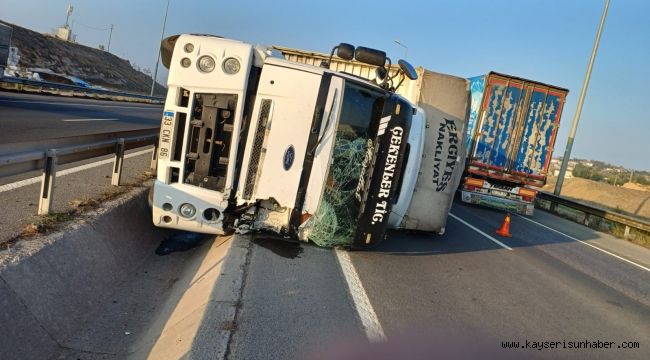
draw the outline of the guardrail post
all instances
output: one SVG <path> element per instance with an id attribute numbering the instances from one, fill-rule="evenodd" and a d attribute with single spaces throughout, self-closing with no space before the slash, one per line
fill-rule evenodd
<path id="1" fill-rule="evenodd" d="M 152 155 L 151 164 L 150 166 L 153 171 L 156 171 L 157 169 L 158 150 L 158 141 L 155 141 L 154 144 L 154 149 Z"/>
<path id="2" fill-rule="evenodd" d="M 112 178 L 111 184 L 115 186 L 119 186 L 120 184 L 122 172 L 124 157 L 124 148 L 125 142 L 124 138 L 119 138 L 116 146 L 114 162 Z"/>
<path id="3" fill-rule="evenodd" d="M 53 148 L 47 151 L 42 178 L 41 188 L 38 211 L 38 215 L 46 215 L 50 212 L 53 201 L 53 193 L 55 185 L 56 171 L 57 159 L 56 152 Z"/>
<path id="4" fill-rule="evenodd" d="M 630 226 L 626 225 L 625 227 L 624 234 L 624 238 L 627 239 L 629 238 L 630 232 Z"/>

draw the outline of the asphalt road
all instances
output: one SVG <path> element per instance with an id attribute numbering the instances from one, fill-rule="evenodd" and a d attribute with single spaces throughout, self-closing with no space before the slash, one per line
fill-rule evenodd
<path id="1" fill-rule="evenodd" d="M 113 165 L 113 156 L 107 156 L 86 161 L 59 166 L 52 201 L 52 213 L 63 213 L 75 208 L 75 204 L 92 199 L 96 199 L 119 189 L 111 184 Z M 39 195 L 41 184 L 41 174 L 37 172 L 33 172 L 14 177 L 10 181 L 4 181 L 8 178 L 0 178 L 0 211 L 4 216 L 0 217 L 0 244 L 17 236 L 31 223 L 37 223 L 41 220 L 37 214 L 39 201 Z M 139 183 L 146 171 L 150 172 L 152 148 L 148 147 L 127 151 L 123 165 L 121 184 Z"/>
<path id="2" fill-rule="evenodd" d="M 506 358 L 561 358 L 650 359 L 650 250 L 598 232 L 541 211 L 531 219 L 512 217 L 512 239 L 493 235 L 503 219 L 503 213 L 455 202 L 445 235 L 439 236 L 395 231 L 373 251 L 348 253 L 358 280 L 357 284 L 370 304 L 360 306 L 339 263 L 341 257 L 334 251 L 308 245 L 258 238 L 251 247 L 232 336 L 229 340 L 227 355 L 228 359 L 407 358 L 491 357 Z M 0 143 L 157 126 L 163 108 L 158 106 L 28 95 L 0 92 Z M 369 330 L 364 327 L 368 316 L 375 318 L 388 342 L 372 346 L 366 339 Z M 609 349 L 569 349 L 564 347 L 586 342 L 610 345 Z M 521 347 L 547 344 L 545 349 L 503 349 L 504 342 Z M 93 172 L 98 182 L 105 181 L 108 165 Z M 14 190 L 6 192 L 6 203 L 16 203 Z M 145 155 L 134 168 L 147 168 Z M 70 182 L 70 194 L 79 186 Z M 29 204 L 21 206 L 31 211 Z"/>
<path id="3" fill-rule="evenodd" d="M 157 351 L 173 351 L 165 358 L 177 358 L 176 353 L 205 354 L 195 358 L 215 358 L 217 352 L 229 359 L 434 359 L 439 358 L 650 359 L 650 250 L 537 210 L 532 220 L 513 216 L 510 239 L 493 235 L 504 216 L 499 212 L 455 202 L 444 236 L 394 231 L 374 251 L 356 252 L 337 251 L 257 236 L 241 235 L 241 245 L 230 249 L 232 258 L 240 260 L 230 267 L 220 268 L 222 260 L 205 254 L 224 240 L 219 237 L 191 250 L 161 257 L 151 254 L 138 275 L 121 285 L 100 313 L 64 345 L 62 359 L 104 359 L 143 358 Z M 372 343 L 367 318 L 373 318 L 387 341 L 378 344 Z M 563 347 L 585 343 L 607 344 L 612 348 L 572 349 Z M 503 349 L 505 342 L 523 347 L 529 345 L 528 349 Z M 341 266 L 343 256 L 350 259 L 351 268 Z M 367 297 L 367 303 L 359 302 L 359 291 Z M 231 277 L 241 271 L 241 281 Z"/>
<path id="4" fill-rule="evenodd" d="M 84 99 L 69 97 L 51 96 L 17 93 L 0 91 L 0 144 L 80 135 L 123 130 L 134 130 L 159 126 L 163 107 L 158 105 Z"/>
<path id="5" fill-rule="evenodd" d="M 229 359 L 345 358 L 345 354 L 355 354 L 352 358 L 444 358 L 448 356 L 515 358 L 563 358 L 650 359 L 650 271 L 617 258 L 613 254 L 650 269 L 650 251 L 538 210 L 533 220 L 554 230 L 549 229 L 518 217 L 512 219 L 512 238 L 502 238 L 492 235 L 503 219 L 502 213 L 456 202 L 451 214 L 501 242 L 510 249 L 504 248 L 455 218 L 449 218 L 446 234 L 442 236 L 395 232 L 373 252 L 351 252 L 350 257 L 388 341 L 377 348 L 372 346 L 359 350 L 364 331 L 351 296 L 341 290 L 348 290 L 334 252 L 309 246 L 257 241 L 253 247 L 235 332 L 230 346 Z M 502 349 L 502 341 L 532 346 L 534 342 L 555 342 L 554 349 Z M 569 349 L 568 343 L 586 342 L 614 342 L 611 349 Z M 636 343 L 640 344 L 638 349 L 617 348 Z M 594 248 L 574 239 L 582 240 L 599 248 Z"/>

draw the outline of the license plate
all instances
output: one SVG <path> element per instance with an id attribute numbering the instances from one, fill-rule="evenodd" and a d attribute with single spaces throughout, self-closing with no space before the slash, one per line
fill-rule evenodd
<path id="1" fill-rule="evenodd" d="M 494 190 L 490 192 L 491 195 L 503 197 L 507 197 L 508 193 L 504 191 L 496 190 Z"/>
<path id="2" fill-rule="evenodd" d="M 163 114 L 160 137 L 159 148 L 159 158 L 164 160 L 168 160 L 171 147 L 172 137 L 174 126 L 174 111 L 165 111 Z"/>

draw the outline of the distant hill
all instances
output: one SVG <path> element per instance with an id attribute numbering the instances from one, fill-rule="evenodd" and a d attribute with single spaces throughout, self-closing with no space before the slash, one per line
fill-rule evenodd
<path id="1" fill-rule="evenodd" d="M 82 79 L 92 84 L 115 90 L 139 93 L 150 94 L 152 77 L 134 69 L 128 61 L 105 51 L 93 48 L 76 43 L 68 42 L 49 36 L 9 23 L 0 20 L 0 22 L 13 27 L 11 46 L 18 47 L 21 57 L 19 66 L 27 68 L 40 68 L 49 69 L 56 73 L 71 75 Z M 161 84 L 156 85 L 156 95 L 164 94 L 166 90 Z"/>

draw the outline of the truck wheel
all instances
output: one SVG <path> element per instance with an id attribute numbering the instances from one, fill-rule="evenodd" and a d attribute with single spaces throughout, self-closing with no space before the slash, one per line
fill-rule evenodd
<path id="1" fill-rule="evenodd" d="M 149 208 L 149 210 L 152 210 L 153 206 L 154 190 L 154 189 L 153 185 L 149 187 L 147 200 Z"/>

